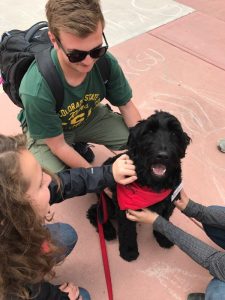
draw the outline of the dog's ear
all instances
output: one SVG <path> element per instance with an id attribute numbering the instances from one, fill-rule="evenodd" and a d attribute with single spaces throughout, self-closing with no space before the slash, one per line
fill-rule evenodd
<path id="1" fill-rule="evenodd" d="M 143 126 L 144 120 L 142 120 L 138 122 L 134 127 L 130 127 L 129 130 L 129 135 L 127 143 L 128 148 L 132 148 L 134 144 L 136 146 L 137 146 L 137 142 L 143 134 L 145 129 L 145 126 Z"/>
<path id="2" fill-rule="evenodd" d="M 187 146 L 190 144 L 191 140 L 191 139 L 186 132 L 183 132 L 182 137 L 182 141 L 183 139 L 182 143 L 183 147 L 182 145 L 183 151 L 181 152 L 183 152 L 181 156 L 181 158 L 185 157 Z"/>
<path id="3" fill-rule="evenodd" d="M 186 147 L 186 149 L 188 145 L 189 145 L 191 141 L 191 139 L 186 132 L 183 132 L 184 145 L 185 143 Z"/>

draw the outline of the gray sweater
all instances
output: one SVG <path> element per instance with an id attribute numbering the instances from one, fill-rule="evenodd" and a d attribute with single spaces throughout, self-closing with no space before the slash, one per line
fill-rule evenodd
<path id="1" fill-rule="evenodd" d="M 171 241 L 192 258 L 192 259 L 205 268 L 208 269 L 211 275 L 220 280 L 225 281 L 225 253 L 217 250 L 177 227 L 160 216 L 159 216 L 153 224 L 153 229 L 163 234 Z M 224 239 L 225 237 L 225 208 L 223 209 L 220 207 L 212 206 L 214 207 L 206 207 L 195 202 L 190 200 L 186 208 L 183 212 L 184 214 L 197 220 L 205 224 L 214 226 L 220 228 L 224 230 Z"/>

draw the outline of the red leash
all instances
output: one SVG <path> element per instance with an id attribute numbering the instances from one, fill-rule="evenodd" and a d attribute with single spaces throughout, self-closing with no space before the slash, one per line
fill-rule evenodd
<path id="1" fill-rule="evenodd" d="M 104 233 L 102 225 L 103 224 L 108 220 L 108 216 L 106 204 L 105 195 L 103 191 L 100 195 L 100 197 L 98 207 L 97 221 L 98 225 L 99 237 L 101 249 L 103 263 L 105 276 L 106 284 L 107 285 L 108 297 L 109 300 L 113 300 L 113 296 L 112 283 L 111 278 L 109 265 L 107 251 L 106 245 L 104 237 Z M 102 214 L 103 212 L 102 220 L 100 220 L 100 211 L 102 207 Z"/>

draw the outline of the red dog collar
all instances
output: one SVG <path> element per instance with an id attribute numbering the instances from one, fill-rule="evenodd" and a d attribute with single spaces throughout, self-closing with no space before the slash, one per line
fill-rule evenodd
<path id="1" fill-rule="evenodd" d="M 162 191 L 158 193 L 145 186 L 146 187 L 142 187 L 135 183 L 131 183 L 133 184 L 125 185 L 117 184 L 117 193 L 118 203 L 121 210 L 131 209 L 135 210 L 147 207 L 162 201 L 163 200 L 170 194 L 172 190 L 171 189 L 163 190 Z"/>

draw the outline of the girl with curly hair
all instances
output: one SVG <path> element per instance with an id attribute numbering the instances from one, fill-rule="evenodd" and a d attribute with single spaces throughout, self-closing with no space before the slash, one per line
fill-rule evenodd
<path id="1" fill-rule="evenodd" d="M 71 169 L 63 171 L 56 176 L 51 175 L 43 169 L 30 152 L 25 147 L 26 142 L 23 134 L 12 137 L 0 135 L 0 255 L 1 259 L 0 270 L 0 298 L 4 300 L 30 299 L 41 300 L 60 300 L 64 299 L 77 300 L 89 300 L 91 295 L 84 289 L 76 287 L 73 283 L 65 283 L 60 286 L 53 285 L 49 281 L 54 275 L 54 266 L 65 258 L 72 250 L 76 242 L 77 236 L 75 231 L 69 224 L 44 224 L 52 218 L 49 212 L 51 204 L 60 202 L 65 199 L 91 192 L 98 192 L 114 183 L 114 181 L 124 184 L 128 184 L 136 179 L 135 169 L 132 162 L 127 155 L 123 155 L 116 161 L 112 167 L 106 166 L 87 169 Z"/>

